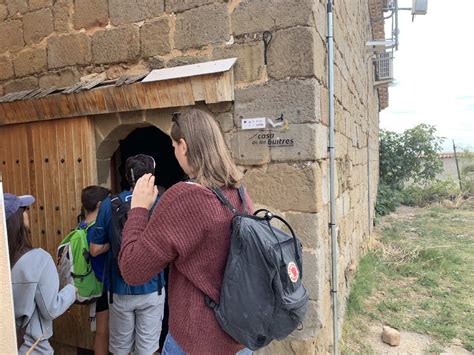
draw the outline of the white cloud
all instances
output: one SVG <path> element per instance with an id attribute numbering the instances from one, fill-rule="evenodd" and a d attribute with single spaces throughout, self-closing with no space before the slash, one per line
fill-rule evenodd
<path id="1" fill-rule="evenodd" d="M 474 8 L 474 0 L 452 0 L 448 2 L 439 0 L 430 0 L 428 4 L 428 14 L 424 16 L 416 16 L 415 22 L 411 22 L 411 14 L 407 11 L 399 11 L 400 44 L 399 51 L 395 52 L 394 72 L 397 84 L 389 89 L 389 107 L 381 113 L 381 128 L 400 132 L 422 122 L 437 126 L 438 135 L 449 138 L 443 150 L 452 151 L 451 139 L 455 140 L 457 145 L 474 148 L 474 67 L 472 60 L 474 53 L 474 41 L 471 37 Z M 411 7 L 411 1 L 400 1 L 400 7 Z"/>

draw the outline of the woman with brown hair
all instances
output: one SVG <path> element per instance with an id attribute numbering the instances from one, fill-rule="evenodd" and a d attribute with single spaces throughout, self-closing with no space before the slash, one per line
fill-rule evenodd
<path id="1" fill-rule="evenodd" d="M 193 109 L 174 117 L 171 136 L 176 158 L 191 181 L 176 184 L 165 193 L 149 219 L 149 213 L 158 193 L 153 176 L 149 173 L 138 180 L 132 195 L 131 207 L 122 237 L 122 245 L 119 261 L 120 269 L 125 280 L 131 284 L 142 284 L 170 264 L 169 289 L 169 306 L 170 312 L 169 331 L 162 354 L 230 354 L 250 352 L 221 329 L 212 310 L 204 302 L 206 294 L 216 303 L 219 299 L 221 286 L 230 245 L 232 215 L 210 189 L 216 187 L 220 188 L 229 201 L 240 210 L 244 210 L 238 191 L 242 176 L 231 157 L 217 123 L 211 115 L 201 110 Z"/>
<path id="2" fill-rule="evenodd" d="M 33 248 L 29 238 L 29 223 L 27 207 L 35 202 L 34 197 L 29 195 L 18 196 L 5 192 L 4 197 L 12 282 L 15 317 L 17 328 L 17 334 L 21 334 L 19 354 L 24 354 L 34 345 L 34 354 L 54 354 L 48 340 L 53 334 L 53 320 L 65 312 L 74 302 L 76 298 L 76 288 L 72 285 L 67 285 L 59 291 L 59 279 L 54 261 L 49 253 L 39 248 Z"/>

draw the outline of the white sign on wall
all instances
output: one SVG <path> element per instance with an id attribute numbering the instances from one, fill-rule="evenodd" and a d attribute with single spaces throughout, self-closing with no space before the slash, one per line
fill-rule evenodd
<path id="1" fill-rule="evenodd" d="M 260 118 L 245 118 L 241 120 L 241 124 L 242 130 L 261 129 L 265 128 L 266 126 L 266 118 L 262 117 Z"/>

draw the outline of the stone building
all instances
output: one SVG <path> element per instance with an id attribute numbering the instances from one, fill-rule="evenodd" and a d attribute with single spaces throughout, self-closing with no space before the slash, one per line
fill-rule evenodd
<path id="1" fill-rule="evenodd" d="M 159 183 L 167 188 L 183 177 L 169 147 L 169 131 L 172 113 L 183 107 L 197 105 L 215 114 L 234 157 L 245 173 L 245 183 L 256 204 L 279 212 L 294 226 L 304 245 L 304 277 L 311 301 L 303 330 L 297 331 L 286 341 L 274 343 L 261 354 L 310 354 L 331 351 L 332 325 L 330 284 L 331 260 L 329 229 L 328 100 L 326 0 L 0 0 L 0 165 L 6 192 L 36 194 L 38 201 L 31 211 L 34 243 L 53 253 L 60 239 L 74 225 L 79 206 L 80 188 L 96 182 L 119 190 L 121 181 L 119 172 L 124 157 L 138 147 L 157 155 Z M 361 254 L 369 242 L 378 180 L 378 133 L 379 111 L 388 105 L 387 87 L 374 86 L 374 68 L 366 48 L 366 40 L 383 39 L 382 0 L 338 0 L 334 8 L 335 76 L 335 134 L 339 293 L 338 302 L 341 310 L 338 321 L 340 327 L 351 280 Z M 91 335 L 87 330 L 88 310 L 75 306 L 55 323 L 54 343 L 65 352 L 80 348 L 92 348 Z M 178 69 L 172 77 L 146 83 L 141 79 L 151 71 L 219 60 L 237 57 L 234 66 L 204 73 L 197 67 L 183 67 L 181 72 L 192 72 L 192 77 L 181 77 Z M 262 129 L 242 130 L 242 120 L 252 118 L 265 118 Z M 156 75 L 171 75 L 169 71 L 160 71 Z"/>
<path id="2" fill-rule="evenodd" d="M 443 165 L 443 169 L 436 177 L 437 179 L 444 180 L 450 179 L 457 180 L 458 178 L 458 166 L 461 176 L 463 173 L 463 171 L 469 167 L 474 165 L 474 158 L 471 154 L 462 152 L 457 154 L 458 160 L 457 166 L 456 163 L 455 153 L 448 152 L 450 153 L 440 153 L 439 156 L 442 161 Z"/>

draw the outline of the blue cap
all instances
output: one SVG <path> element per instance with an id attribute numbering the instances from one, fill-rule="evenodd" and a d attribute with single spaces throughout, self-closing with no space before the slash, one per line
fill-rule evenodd
<path id="1" fill-rule="evenodd" d="M 25 207 L 32 205 L 35 201 L 34 197 L 30 195 L 25 195 L 17 196 L 13 194 L 7 193 L 3 194 L 5 209 L 6 220 L 7 219 L 17 212 L 20 208 Z"/>

